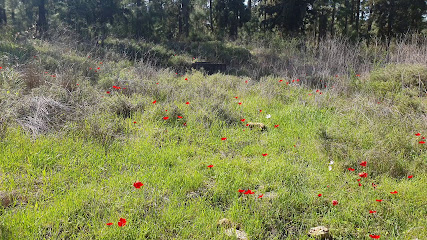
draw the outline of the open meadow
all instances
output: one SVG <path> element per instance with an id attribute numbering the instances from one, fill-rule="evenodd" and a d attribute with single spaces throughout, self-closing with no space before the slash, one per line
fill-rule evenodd
<path id="1" fill-rule="evenodd" d="M 171 48 L 153 47 L 150 52 L 156 51 L 165 63 L 153 62 L 154 57 L 126 58 L 123 54 L 133 55 L 131 50 L 143 46 L 130 43 L 126 48 L 114 41 L 106 42 L 107 47 L 89 46 L 72 47 L 65 38 L 55 42 L 32 39 L 19 42 L 4 38 L 0 44 L 0 239 L 311 239 L 308 235 L 311 227 L 326 226 L 334 239 L 427 239 L 427 90 L 427 44 L 420 45 L 402 42 L 387 49 L 356 47 L 333 41 L 316 47 L 319 54 L 302 57 L 294 42 L 286 42 L 268 48 L 255 45 L 247 48 L 216 43 L 199 46 L 199 52 L 176 51 Z M 211 46 L 223 46 L 223 60 L 231 66 L 228 72 L 209 75 L 193 70 L 179 71 L 204 53 L 219 48 Z M 295 71 L 284 70 L 291 63 Z M 264 128 L 251 123 L 263 123 Z"/>

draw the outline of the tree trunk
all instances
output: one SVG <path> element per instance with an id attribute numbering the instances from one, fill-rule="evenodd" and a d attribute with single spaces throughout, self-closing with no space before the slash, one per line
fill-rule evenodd
<path id="1" fill-rule="evenodd" d="M 360 0 L 357 0 L 356 3 L 357 4 L 356 9 L 356 14 L 355 18 L 356 24 L 356 36 L 358 39 L 359 35 L 359 20 L 360 16 L 359 18 L 360 14 L 359 16 L 360 12 Z"/>
<path id="2" fill-rule="evenodd" d="M 2 24 L 6 25 L 7 23 L 7 17 L 6 12 L 4 8 L 0 6 L 0 26 L 4 25 Z"/>
<path id="3" fill-rule="evenodd" d="M 189 31 L 190 27 L 189 24 L 190 4 L 190 0 L 182 0 L 182 11 L 183 31 L 186 38 L 190 37 L 189 36 Z"/>
<path id="4" fill-rule="evenodd" d="M 330 31 L 331 36 L 333 39 L 335 32 L 335 22 L 336 8 L 336 4 L 334 0 L 332 3 L 333 4 L 332 9 L 333 7 L 332 12 L 331 20 Z"/>
<path id="5" fill-rule="evenodd" d="M 37 23 L 37 32 L 39 37 L 42 37 L 45 32 L 46 32 L 48 28 L 48 24 L 46 16 L 47 14 L 45 3 L 45 0 L 39 0 L 38 11 L 39 15 Z"/>
<path id="6" fill-rule="evenodd" d="M 212 34 L 214 32 L 213 19 L 213 11 L 212 0 L 209 0 L 209 8 L 210 22 L 210 26 Z"/>
<path id="7" fill-rule="evenodd" d="M 345 17 L 345 21 L 344 34 L 347 35 L 348 35 L 348 15 L 346 12 Z M 349 5 L 348 0 L 345 0 L 345 8 L 348 9 Z"/>

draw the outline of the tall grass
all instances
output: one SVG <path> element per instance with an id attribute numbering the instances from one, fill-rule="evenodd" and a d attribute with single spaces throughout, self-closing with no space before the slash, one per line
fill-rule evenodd
<path id="1" fill-rule="evenodd" d="M 4 62 L 0 74 L 0 193 L 2 203 L 0 210 L 0 237 L 7 239 L 227 239 L 225 229 L 216 226 L 219 219 L 227 218 L 251 239 L 308 239 L 307 233 L 311 227 L 323 225 L 329 228 L 334 239 L 366 239 L 371 234 L 381 235 L 381 239 L 421 239 L 427 235 L 426 208 L 427 150 L 420 137 L 427 135 L 426 60 L 423 54 L 426 45 L 402 41 L 387 48 L 377 45 L 378 52 L 334 38 L 316 46 L 302 45 L 300 41 L 280 42 L 270 46 L 255 45 L 248 47 L 252 57 L 238 69 L 244 76 L 217 74 L 209 76 L 197 71 L 190 71 L 182 75 L 146 60 L 130 60 L 114 50 L 96 49 L 89 53 L 69 43 L 69 49 L 63 42 L 31 41 L 37 56 L 20 63 Z M 265 123 L 267 131 L 252 130 L 245 125 L 248 121 Z M 239 189 L 251 189 L 255 195 L 240 194 Z M 120 218 L 126 218 L 127 224 L 120 228 L 117 223 Z M 139 189 L 132 187 L 137 180 L 145 184 Z M 367 178 L 358 177 L 359 172 L 367 172 Z M 366 168 L 359 164 L 367 160 Z M 4 199 L 11 200 L 6 206 Z"/>

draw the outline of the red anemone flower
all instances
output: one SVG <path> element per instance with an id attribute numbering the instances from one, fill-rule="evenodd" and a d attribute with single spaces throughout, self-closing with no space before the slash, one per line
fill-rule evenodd
<path id="1" fill-rule="evenodd" d="M 118 223 L 119 226 L 121 227 L 126 225 L 126 219 L 122 218 L 120 218 L 120 221 Z"/>
<path id="2" fill-rule="evenodd" d="M 241 119 L 242 122 L 246 121 L 244 120 L 246 119 Z"/>
<path id="3" fill-rule="evenodd" d="M 228 138 L 221 138 L 222 141 L 226 140 Z"/>
<path id="4" fill-rule="evenodd" d="M 282 82 L 284 80 L 279 80 L 279 82 Z"/>
<path id="5" fill-rule="evenodd" d="M 425 141 L 419 141 L 419 144 L 425 144 Z"/>
<path id="6" fill-rule="evenodd" d="M 414 134 L 417 136 L 418 136 L 422 135 L 419 133 Z"/>
<path id="7" fill-rule="evenodd" d="M 279 125 L 274 125 L 275 128 L 279 127 Z"/>
<path id="8" fill-rule="evenodd" d="M 318 194 L 318 197 L 321 197 L 322 195 L 323 194 Z"/>
<path id="9" fill-rule="evenodd" d="M 262 198 L 264 194 L 260 195 L 259 194 L 258 198 Z"/>
<path id="10" fill-rule="evenodd" d="M 380 235 L 369 235 L 371 238 L 378 239 L 380 238 Z"/>
<path id="11" fill-rule="evenodd" d="M 156 102 L 156 100 L 151 103 L 155 104 Z"/>
<path id="12" fill-rule="evenodd" d="M 188 105 L 191 103 L 187 102 L 185 103 Z"/>
<path id="13" fill-rule="evenodd" d="M 359 164 L 362 166 L 366 167 L 367 163 L 366 161 L 363 161 Z"/>
<path id="14" fill-rule="evenodd" d="M 107 223 L 106 225 L 110 226 L 114 224 L 112 223 Z"/>
<path id="15" fill-rule="evenodd" d="M 367 177 L 367 173 L 363 172 L 359 173 L 359 176 L 363 178 L 366 178 Z"/>
<path id="16" fill-rule="evenodd" d="M 164 120 L 168 120 L 170 118 L 168 117 L 163 117 Z"/>
<path id="17" fill-rule="evenodd" d="M 369 213 L 372 214 L 377 212 L 373 210 L 370 210 Z"/>
<path id="18" fill-rule="evenodd" d="M 134 187 L 138 189 L 142 186 L 143 186 L 143 183 L 142 183 L 138 181 L 139 182 L 135 182 L 133 185 Z"/>
<path id="19" fill-rule="evenodd" d="M 410 179 L 413 178 L 413 175 L 411 175 L 407 177 Z"/>
<path id="20" fill-rule="evenodd" d="M 246 190 L 243 190 L 239 189 L 238 192 L 240 193 L 242 193 Z"/>
<path id="21" fill-rule="evenodd" d="M 392 194 L 397 194 L 399 192 L 395 191 L 393 192 L 389 192 Z"/>
<path id="22" fill-rule="evenodd" d="M 108 94 L 110 94 L 110 91 L 105 92 Z"/>
<path id="23" fill-rule="evenodd" d="M 335 207 L 338 203 L 338 201 L 337 200 L 333 200 L 332 203 Z"/>
<path id="24" fill-rule="evenodd" d="M 352 168 L 348 168 L 349 171 L 354 171 L 356 170 Z"/>
<path id="25" fill-rule="evenodd" d="M 213 167 L 213 165 L 209 165 L 206 167 L 211 168 Z"/>
<path id="26" fill-rule="evenodd" d="M 182 119 L 184 117 L 180 116 L 176 116 L 180 119 Z"/>
<path id="27" fill-rule="evenodd" d="M 261 155 L 263 156 L 267 156 L 269 154 L 266 153 L 264 154 Z"/>
<path id="28" fill-rule="evenodd" d="M 380 199 L 376 199 L 377 202 L 382 202 L 384 200 Z"/>

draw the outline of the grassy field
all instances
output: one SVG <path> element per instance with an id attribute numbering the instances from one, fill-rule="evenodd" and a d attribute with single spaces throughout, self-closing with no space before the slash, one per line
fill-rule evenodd
<path id="1" fill-rule="evenodd" d="M 100 56 L 43 42 L 32 41 L 30 45 L 20 46 L 4 41 L 0 48 L 5 56 L 18 56 L 15 61 L 12 57 L 0 61 L 0 191 L 2 203 L 0 210 L 0 239 L 231 239 L 217 221 L 226 217 L 250 239 L 307 239 L 310 228 L 323 225 L 329 228 L 334 239 L 371 239 L 374 234 L 383 239 L 427 239 L 427 144 L 422 144 L 427 134 L 427 68 L 425 64 L 386 64 L 365 72 L 349 72 L 345 75 L 329 76 L 318 83 L 322 88 L 308 87 L 309 76 L 281 77 L 268 76 L 257 78 L 219 74 L 208 76 L 196 71 L 181 75 L 169 69 L 157 69 L 147 63 L 124 60 L 113 54 Z M 265 123 L 267 130 L 247 127 L 248 122 Z M 137 182 L 144 184 L 139 189 L 133 185 Z"/>

